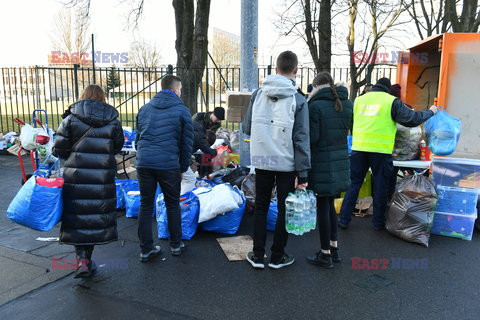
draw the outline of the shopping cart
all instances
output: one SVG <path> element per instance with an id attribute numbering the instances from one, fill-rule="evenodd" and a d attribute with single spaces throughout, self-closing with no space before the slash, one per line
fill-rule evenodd
<path id="1" fill-rule="evenodd" d="M 28 150 L 21 146 L 18 151 L 17 154 L 19 161 L 22 177 L 22 185 L 34 174 L 28 174 L 26 173 L 24 161 L 22 155 L 23 151 L 28 152 L 30 160 L 32 164 L 33 173 L 38 176 L 46 177 L 47 178 L 51 176 L 56 168 L 59 170 L 59 160 L 51 155 L 46 156 L 42 162 L 39 156 L 38 149 L 39 146 L 43 146 L 49 143 L 53 135 L 51 130 L 48 126 L 48 115 L 46 110 L 42 109 L 35 109 L 32 114 L 32 122 L 29 124 L 34 128 L 39 128 L 38 125 L 44 130 L 41 132 L 47 134 L 39 134 L 35 135 L 35 144 L 30 146 Z M 41 122 L 37 116 L 37 113 L 44 113 L 45 121 Z M 24 126 L 27 124 L 18 118 L 13 119 L 18 124 Z"/>

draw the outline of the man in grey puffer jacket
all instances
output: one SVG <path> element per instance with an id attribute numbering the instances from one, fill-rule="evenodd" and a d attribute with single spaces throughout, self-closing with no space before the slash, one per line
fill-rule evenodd
<path id="1" fill-rule="evenodd" d="M 280 54 L 277 59 L 276 75 L 269 75 L 265 80 L 262 87 L 253 93 L 251 100 L 243 125 L 243 129 L 246 134 L 251 136 L 250 148 L 251 162 L 256 169 L 256 188 L 254 234 L 254 251 L 247 254 L 247 259 L 254 268 L 264 269 L 264 262 L 266 235 L 266 217 L 269 207 L 273 186 L 277 184 L 278 213 L 269 267 L 277 269 L 290 265 L 294 262 L 294 258 L 286 254 L 284 250 L 287 243 L 288 235 L 285 226 L 285 201 L 289 192 L 293 192 L 296 188 L 305 189 L 307 185 L 307 178 L 310 164 L 309 117 L 308 106 L 303 94 L 299 93 L 295 81 L 298 63 L 297 55 L 290 51 L 285 51 Z"/>

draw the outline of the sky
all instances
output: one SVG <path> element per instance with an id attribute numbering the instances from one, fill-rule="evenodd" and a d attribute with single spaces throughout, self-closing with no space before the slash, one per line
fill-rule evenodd
<path id="1" fill-rule="evenodd" d="M 108 0 L 91 0 L 91 22 L 90 31 L 95 34 L 95 49 L 104 52 L 127 52 L 131 43 L 136 39 L 143 39 L 158 46 L 162 55 L 161 63 L 174 65 L 176 61 L 175 42 L 175 27 L 174 12 L 171 0 L 145 0 L 144 10 L 138 30 L 127 29 L 127 16 L 134 1 Z M 47 65 L 49 53 L 54 50 L 52 46 L 52 35 L 54 31 L 54 18 L 64 5 L 61 0 L 9 0 L 0 2 L 0 24 L 2 48 L 0 52 L 0 66 Z M 281 37 L 274 22 L 278 19 L 277 14 L 285 0 L 259 0 L 259 40 L 258 61 L 261 66 L 269 64 L 271 56 L 276 57 L 280 52 L 288 49 L 296 52 L 302 65 L 312 65 L 306 45 L 301 41 L 291 37 Z M 240 8 L 241 0 L 212 0 L 209 26 L 240 35 Z M 348 62 L 348 57 L 334 57 L 334 63 L 346 66 Z M 333 51 L 342 51 L 344 45 L 342 40 L 339 44 L 340 48 Z"/>

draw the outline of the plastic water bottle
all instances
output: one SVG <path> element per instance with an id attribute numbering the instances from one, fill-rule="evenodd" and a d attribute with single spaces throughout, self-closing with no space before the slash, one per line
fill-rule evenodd
<path id="1" fill-rule="evenodd" d="M 289 233 L 293 233 L 294 229 L 294 225 L 295 207 L 295 201 L 296 197 L 293 193 L 289 193 L 287 198 L 286 199 L 286 231 Z"/>
<path id="2" fill-rule="evenodd" d="M 310 199 L 310 230 L 314 230 L 316 227 L 317 208 L 317 204 L 316 197 L 313 191 L 309 191 Z"/>
<path id="3" fill-rule="evenodd" d="M 303 191 L 301 196 L 303 204 L 303 219 L 304 219 L 302 223 L 303 227 L 303 233 L 310 231 L 309 227 L 310 219 L 310 203 L 309 194 L 305 191 Z"/>
<path id="4" fill-rule="evenodd" d="M 294 233 L 295 235 L 299 235 L 303 234 L 304 226 L 303 228 L 304 216 L 304 205 L 303 200 L 297 193 L 295 197 L 295 207 L 294 228 Z"/>

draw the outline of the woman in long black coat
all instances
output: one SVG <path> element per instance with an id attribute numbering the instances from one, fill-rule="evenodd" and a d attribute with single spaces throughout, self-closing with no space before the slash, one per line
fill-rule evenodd
<path id="1" fill-rule="evenodd" d="M 65 182 L 63 189 L 63 198 L 64 206 L 60 234 L 60 243 L 74 245 L 78 261 L 78 268 L 75 277 L 90 277 L 94 270 L 91 256 L 95 244 L 104 244 L 117 240 L 115 177 L 116 167 L 115 154 L 121 151 L 124 141 L 122 126 L 117 118 L 119 114 L 115 108 L 105 102 L 105 95 L 102 88 L 96 85 L 90 85 L 84 91 L 79 101 L 70 106 L 56 134 L 55 147 L 55 154 L 65 161 L 63 175 Z"/>

